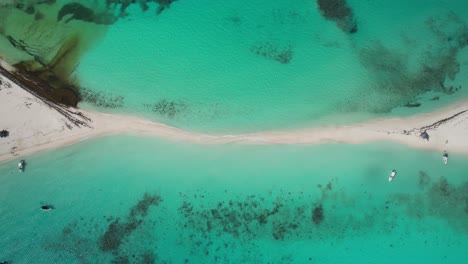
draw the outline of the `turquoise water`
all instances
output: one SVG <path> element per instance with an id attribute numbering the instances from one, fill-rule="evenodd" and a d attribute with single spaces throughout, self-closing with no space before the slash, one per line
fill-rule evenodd
<path id="1" fill-rule="evenodd" d="M 468 233 L 468 161 L 466 156 L 451 155 L 449 165 L 443 165 L 440 153 L 415 150 L 393 144 L 289 146 L 194 145 L 131 137 L 110 137 L 90 141 L 64 149 L 28 157 L 26 173 L 18 174 L 15 161 L 0 165 L 0 234 L 1 260 L 11 260 L 15 263 L 362 263 L 446 263 L 461 263 L 467 259 Z M 386 178 L 392 167 L 398 170 L 397 178 L 390 184 Z M 38 207 L 48 204 L 55 206 L 55 211 L 43 212 Z"/>
<path id="2" fill-rule="evenodd" d="M 357 26 L 357 32 L 351 34 L 344 26 L 322 16 L 316 1 L 307 0 L 289 1 L 270 1 L 262 0 L 240 1 L 177 0 L 157 15 L 158 4 L 149 2 L 147 11 L 143 12 L 138 4 L 130 4 L 121 15 L 119 5 L 105 7 L 104 1 L 79 1 L 96 14 L 85 22 L 68 13 L 59 23 L 56 16 L 71 0 L 59 0 L 49 7 L 43 4 L 34 5 L 44 17 L 38 20 L 18 9 L 0 8 L 0 51 L 19 60 L 32 59 L 25 52 L 13 47 L 6 39 L 7 35 L 24 42 L 29 52 L 50 60 L 65 40 L 77 41 L 78 49 L 72 57 L 65 57 L 57 69 L 73 69 L 72 79 L 80 85 L 85 99 L 81 107 L 109 112 L 131 113 L 187 129 L 211 132 L 242 132 L 352 122 L 373 117 L 407 115 L 431 110 L 467 96 L 468 64 L 467 38 L 468 6 L 467 1 L 416 0 L 411 2 L 374 0 L 370 1 L 348 0 L 347 5 Z M 110 25 L 94 24 L 116 14 L 116 22 Z M 403 107 L 409 103 L 422 105 L 414 108 Z"/>
<path id="3" fill-rule="evenodd" d="M 468 258 L 468 156 L 451 155 L 449 165 L 443 165 L 440 153 L 415 150 L 392 144 L 297 146 L 196 145 L 133 137 L 109 137 L 85 142 L 68 148 L 27 157 L 28 165 L 24 174 L 17 173 L 15 161 L 0 165 L 0 261 L 10 260 L 14 263 L 423 263 L 461 263 Z M 0 55 L 12 63 L 37 60 L 28 65 L 32 71 L 41 71 L 41 63 L 47 64 L 45 75 L 60 77 L 80 86 L 84 99 L 80 107 L 107 112 L 131 113 L 186 129 L 228 133 L 344 123 L 384 116 L 403 116 L 435 109 L 467 96 L 468 70 L 468 4 L 464 1 L 416 1 L 349 0 L 350 15 L 344 20 L 322 16 L 315 1 L 236 1 L 178 0 L 163 9 L 157 3 L 149 3 L 146 13 L 135 3 L 120 11 L 120 5 L 106 7 L 104 1 L 86 0 L 77 4 L 67 0 L 30 5 L 31 1 L 17 0 L 26 5 L 15 8 L 6 2 L 0 3 Z M 387 175 L 393 167 L 398 170 L 397 178 L 390 184 Z M 53 205 L 56 209 L 45 213 L 38 208 L 42 205 Z"/>
<path id="4" fill-rule="evenodd" d="M 104 38 L 82 57 L 76 74 L 83 86 L 109 97 L 122 96 L 121 107 L 104 111 L 131 112 L 184 128 L 208 131 L 253 131 L 355 121 L 383 115 L 406 115 L 434 109 L 468 95 L 466 90 L 468 54 L 464 44 L 458 48 L 455 40 L 465 37 L 468 7 L 464 1 L 347 1 L 357 17 L 358 33 L 346 34 L 332 22 L 322 17 L 314 1 L 203 1 L 177 1 L 166 11 L 156 18 L 152 12 L 142 13 L 138 5 L 127 8 L 129 15 L 110 27 Z M 271 52 L 289 50 L 293 56 L 287 64 L 271 58 Z M 461 90 L 451 96 L 443 92 L 439 83 L 445 81 L 447 86 L 463 86 Z M 418 108 L 401 107 L 410 101 L 423 104 Z M 267 55 L 261 56 L 256 53 L 257 49 L 268 50 Z M 439 96 L 439 102 L 430 100 Z"/>

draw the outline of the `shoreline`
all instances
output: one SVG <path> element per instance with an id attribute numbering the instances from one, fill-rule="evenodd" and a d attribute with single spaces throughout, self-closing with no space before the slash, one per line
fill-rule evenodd
<path id="1" fill-rule="evenodd" d="M 207 134 L 183 130 L 160 123 L 150 121 L 133 116 L 92 112 L 54 104 L 31 93 L 4 75 L 0 73 L 0 112 L 2 117 L 0 130 L 7 129 L 11 134 L 5 138 L 0 138 L 0 164 L 15 159 L 39 152 L 65 147 L 89 139 L 103 136 L 120 135 L 129 135 L 151 137 L 157 137 L 170 140 L 201 144 L 223 144 L 228 143 L 251 144 L 311 144 L 338 143 L 357 144 L 375 142 L 396 142 L 413 148 L 442 151 L 446 150 L 450 153 L 468 154 L 468 139 L 466 135 L 468 131 L 468 100 L 457 102 L 436 111 L 402 118 L 393 118 L 379 119 L 343 126 L 327 126 L 315 128 L 279 131 L 268 131 L 242 134 L 228 135 Z M 427 130 L 430 137 L 429 142 L 418 137 L 421 130 Z"/>

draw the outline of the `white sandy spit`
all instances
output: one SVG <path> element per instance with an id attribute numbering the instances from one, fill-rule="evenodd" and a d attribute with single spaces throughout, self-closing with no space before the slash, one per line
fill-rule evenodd
<path id="1" fill-rule="evenodd" d="M 282 131 L 275 131 L 233 135 L 210 135 L 181 130 L 176 128 L 130 116 L 98 113 L 63 107 L 60 108 L 84 124 L 78 126 L 46 103 L 15 84 L 2 75 L 1 79 L 0 92 L 0 130 L 9 130 L 9 137 L 0 138 L 0 163 L 42 151 L 54 149 L 70 145 L 86 139 L 107 135 L 126 134 L 164 138 L 171 140 L 203 144 L 241 143 L 256 144 L 315 144 L 335 142 L 346 143 L 361 143 L 377 141 L 392 141 L 416 148 L 441 151 L 446 150 L 450 153 L 459 153 L 468 154 L 468 101 L 459 102 L 440 110 L 427 114 L 423 114 L 405 118 L 382 119 L 348 126 L 330 126 L 319 128 Z M 420 132 L 426 129 L 430 137 L 429 141 L 419 138 Z"/>

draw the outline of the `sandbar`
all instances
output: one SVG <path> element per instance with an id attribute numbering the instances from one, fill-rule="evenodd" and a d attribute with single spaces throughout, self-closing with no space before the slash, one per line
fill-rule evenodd
<path id="1" fill-rule="evenodd" d="M 206 134 L 183 130 L 163 124 L 128 115 L 108 114 L 83 110 L 50 103 L 21 87 L 5 76 L 0 74 L 1 83 L 0 88 L 0 130 L 9 130 L 9 137 L 0 138 L 0 163 L 30 155 L 38 152 L 60 148 L 80 142 L 87 139 L 111 135 L 131 135 L 153 137 L 200 144 L 223 144 L 228 143 L 251 144 L 309 144 L 340 143 L 357 144 L 370 142 L 387 141 L 399 143 L 415 148 L 428 150 L 447 151 L 451 153 L 468 154 L 468 100 L 457 102 L 433 112 L 402 118 L 392 118 L 378 119 L 351 125 L 341 126 L 325 126 L 316 128 L 226 135 L 218 134 Z M 419 134 L 425 130 L 430 136 L 429 140 L 422 139 Z"/>

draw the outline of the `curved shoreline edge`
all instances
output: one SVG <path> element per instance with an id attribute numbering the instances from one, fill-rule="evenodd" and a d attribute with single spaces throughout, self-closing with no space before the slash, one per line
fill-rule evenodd
<path id="1" fill-rule="evenodd" d="M 164 138 L 169 140 L 203 144 L 223 144 L 228 143 L 251 144 L 308 144 L 341 143 L 355 144 L 384 141 L 394 142 L 420 149 L 442 151 L 446 150 L 451 153 L 468 154 L 468 100 L 461 101 L 433 112 L 402 118 L 379 119 L 346 126 L 329 126 L 307 129 L 280 131 L 269 131 L 253 133 L 230 135 L 224 135 L 206 134 L 182 130 L 177 128 L 132 116 L 100 113 L 71 108 L 51 103 L 27 91 L 5 76 L 0 74 L 0 114 L 1 118 L 0 130 L 9 130 L 9 136 L 5 138 L 0 138 L 0 163 L 26 156 L 37 152 L 55 149 L 71 145 L 92 138 L 110 135 L 129 135 Z M 425 129 L 430 137 L 429 141 L 421 139 L 418 135 Z"/>

